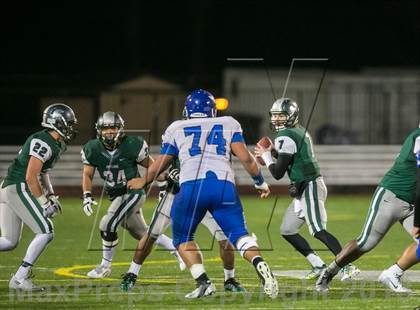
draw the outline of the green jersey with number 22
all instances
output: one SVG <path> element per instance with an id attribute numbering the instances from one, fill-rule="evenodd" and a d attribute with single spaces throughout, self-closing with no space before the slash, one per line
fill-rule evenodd
<path id="1" fill-rule="evenodd" d="M 25 183 L 27 167 L 31 156 L 33 156 L 40 160 L 43 164 L 41 172 L 46 172 L 53 168 L 63 152 L 66 150 L 66 146 L 64 142 L 55 140 L 48 132 L 46 129 L 37 132 L 30 136 L 26 141 L 19 152 L 18 156 L 13 161 L 8 170 L 8 173 L 3 183 L 3 187 L 13 184 Z"/>

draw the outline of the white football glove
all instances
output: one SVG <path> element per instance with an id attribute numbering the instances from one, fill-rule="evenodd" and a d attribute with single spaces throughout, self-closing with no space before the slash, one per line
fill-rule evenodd
<path id="1" fill-rule="evenodd" d="M 52 218 L 58 213 L 62 214 L 62 210 L 61 205 L 58 199 L 60 197 L 55 195 L 51 195 L 48 197 L 48 201 L 42 205 L 43 211 L 43 215 L 48 218 Z"/>
<path id="2" fill-rule="evenodd" d="M 165 179 L 165 181 L 157 181 L 157 186 L 158 184 L 159 190 L 158 201 L 160 202 L 166 194 L 166 190 L 168 185 L 168 183 Z"/>
<path id="3" fill-rule="evenodd" d="M 265 182 L 264 182 L 260 185 L 258 185 L 254 184 L 255 188 L 257 189 L 260 194 L 261 198 L 265 198 L 269 196 L 270 192 L 270 190 L 268 184 Z"/>
<path id="4" fill-rule="evenodd" d="M 83 209 L 84 213 L 88 216 L 90 216 L 92 215 L 94 211 L 92 207 L 93 205 L 97 205 L 97 203 L 93 198 L 90 192 L 87 192 L 83 194 Z"/>

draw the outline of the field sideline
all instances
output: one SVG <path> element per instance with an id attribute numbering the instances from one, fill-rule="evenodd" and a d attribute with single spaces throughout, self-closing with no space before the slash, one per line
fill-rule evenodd
<path id="1" fill-rule="evenodd" d="M 333 283 L 333 289 L 325 295 L 314 292 L 314 282 L 279 276 L 280 292 L 277 300 L 271 301 L 262 293 L 253 268 L 236 253 L 236 276 L 249 291 L 245 294 L 227 294 L 223 293 L 223 271 L 218 254 L 218 248 L 212 245 L 212 241 L 205 228 L 199 228 L 197 239 L 203 251 L 207 272 L 215 282 L 218 292 L 215 296 L 198 300 L 188 301 L 182 297 L 195 287 L 188 271 L 180 272 L 174 259 L 169 253 L 160 250 L 154 251 L 141 271 L 138 283 L 132 293 L 127 294 L 119 291 L 120 275 L 127 270 L 135 244 L 130 235 L 120 229 L 120 243 L 114 261 L 113 273 L 109 279 L 93 281 L 85 279 L 86 272 L 100 261 L 101 255 L 99 251 L 101 244 L 97 226 L 93 226 L 96 214 L 88 219 L 80 208 L 81 200 L 73 198 L 62 199 L 63 213 L 54 220 L 56 236 L 34 268 L 35 282 L 47 287 L 46 293 L 21 294 L 9 291 L 8 282 L 21 260 L 32 234 L 24 229 L 22 240 L 18 248 L 11 252 L 0 253 L 0 309 L 22 309 L 35 308 L 44 309 L 85 308 L 94 309 L 161 308 L 179 309 L 184 308 L 252 308 L 317 309 L 321 307 L 332 309 L 411 309 L 420 304 L 420 283 L 406 283 L 417 293 L 413 295 L 397 295 L 385 289 L 374 281 L 360 281 L 341 283 L 338 278 Z M 242 198 L 249 231 L 257 234 L 259 245 L 265 250 L 263 254 L 274 271 L 310 269 L 308 263 L 281 238 L 279 231 L 282 215 L 291 199 L 281 196 L 273 213 L 268 235 L 267 228 L 274 205 L 274 197 L 264 200 L 253 197 Z M 327 200 L 328 228 L 343 244 L 359 235 L 365 219 L 371 196 L 333 195 Z M 378 247 L 357 262 L 357 266 L 362 270 L 382 270 L 394 262 L 410 242 L 410 238 L 400 225 L 396 224 Z M 310 237 L 309 241 L 327 263 L 334 258 L 320 242 Z M 144 211 L 145 217 L 149 222 L 156 200 L 152 198 L 147 201 Z M 95 220 L 99 220 L 107 205 L 105 202 Z M 307 229 L 304 225 L 303 234 L 308 237 Z M 416 265 L 412 270 L 420 270 Z"/>

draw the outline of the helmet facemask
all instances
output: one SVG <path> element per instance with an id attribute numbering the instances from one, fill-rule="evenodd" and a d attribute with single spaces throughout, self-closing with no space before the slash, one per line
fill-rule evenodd
<path id="1" fill-rule="evenodd" d="M 110 149 L 114 149 L 119 145 L 122 134 L 123 129 L 120 127 L 116 127 L 111 126 L 107 127 L 101 127 L 101 128 L 98 133 L 100 135 L 100 139 L 106 148 Z M 112 128 L 112 131 L 108 130 Z"/>
<path id="2" fill-rule="evenodd" d="M 77 135 L 77 131 L 74 127 L 74 125 L 78 123 L 75 121 L 70 121 L 68 122 L 61 116 L 56 123 L 55 127 L 54 125 L 54 130 L 61 136 L 66 143 L 68 143 L 72 141 L 76 136 Z"/>
<path id="3" fill-rule="evenodd" d="M 288 120 L 288 116 L 286 113 L 270 112 L 270 129 L 276 132 L 277 132 L 286 128 L 286 124 Z M 280 119 L 278 118 L 282 116 L 285 118 L 281 119 Z"/>

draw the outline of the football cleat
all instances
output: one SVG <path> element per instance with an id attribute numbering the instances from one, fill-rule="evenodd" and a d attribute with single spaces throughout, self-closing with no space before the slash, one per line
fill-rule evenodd
<path id="1" fill-rule="evenodd" d="M 258 275 L 262 281 L 264 289 L 265 294 L 269 296 L 269 297 L 273 299 L 277 297 L 278 293 L 278 284 L 277 280 L 272 273 L 268 265 L 265 261 L 262 261 L 257 264 L 256 269 Z"/>
<path id="2" fill-rule="evenodd" d="M 224 289 L 225 291 L 234 292 L 246 292 L 245 288 L 234 278 L 228 278 L 224 283 Z"/>
<path id="3" fill-rule="evenodd" d="M 361 271 L 354 265 L 350 263 L 342 268 L 341 270 L 342 276 L 341 281 L 347 281 L 351 280 L 355 278 L 359 275 Z"/>
<path id="4" fill-rule="evenodd" d="M 322 272 L 327 266 L 324 264 L 323 266 L 319 267 L 313 267 L 311 271 L 306 275 L 305 274 L 304 279 L 309 280 L 317 279 L 320 275 Z"/>
<path id="5" fill-rule="evenodd" d="M 393 291 L 397 293 L 411 293 L 412 291 L 413 290 L 404 287 L 402 281 L 402 275 L 399 275 L 393 272 L 388 269 L 385 269 L 381 274 L 377 280 L 385 286 L 389 288 Z"/>
<path id="6" fill-rule="evenodd" d="M 316 282 L 316 287 L 315 287 L 318 292 L 327 292 L 329 289 L 329 285 L 332 280 L 334 276 L 333 275 L 328 269 L 329 268 L 325 268 L 321 273 Z"/>
<path id="7" fill-rule="evenodd" d="M 134 286 L 136 282 L 138 276 L 133 273 L 125 273 L 122 277 L 122 281 L 120 285 L 121 290 L 127 292 L 131 290 Z"/>
<path id="8" fill-rule="evenodd" d="M 197 284 L 197 288 L 191 292 L 186 295 L 185 294 L 185 298 L 190 299 L 199 298 L 209 296 L 215 293 L 216 291 L 214 284 L 209 281 L 208 281 Z"/>
<path id="9" fill-rule="evenodd" d="M 111 267 L 109 266 L 98 265 L 92 270 L 87 273 L 87 276 L 90 278 L 95 279 L 99 279 L 107 277 L 111 274 Z"/>
<path id="10" fill-rule="evenodd" d="M 176 251 L 171 251 L 171 254 L 174 255 L 179 265 L 179 269 L 182 271 L 184 271 L 186 269 L 186 265 L 183 260 L 179 253 Z"/>
<path id="11" fill-rule="evenodd" d="M 26 291 L 37 292 L 41 292 L 45 290 L 45 288 L 44 287 L 36 286 L 32 283 L 32 273 L 31 275 L 24 279 L 18 279 L 13 275 L 9 282 L 9 288 L 12 289 Z"/>

